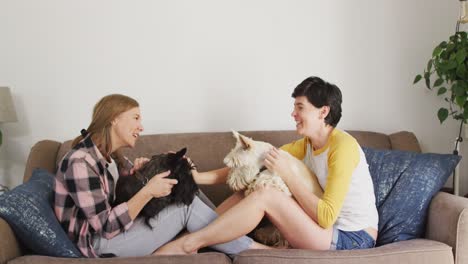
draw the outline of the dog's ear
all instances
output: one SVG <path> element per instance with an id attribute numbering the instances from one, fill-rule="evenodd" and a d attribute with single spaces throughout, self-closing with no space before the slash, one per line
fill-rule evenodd
<path id="1" fill-rule="evenodd" d="M 239 135 L 240 135 L 237 131 L 233 130 L 231 130 L 232 133 L 234 138 L 237 140 L 239 140 Z"/>
<path id="2" fill-rule="evenodd" d="M 252 140 L 249 138 L 240 134 L 237 135 L 239 135 L 239 139 L 242 145 L 243 149 L 250 149 L 250 148 L 252 145 Z"/>
<path id="3" fill-rule="evenodd" d="M 169 164 L 172 168 L 176 166 L 180 160 L 182 160 L 184 156 L 186 153 L 187 149 L 185 148 L 182 149 L 177 152 L 178 153 L 173 154 L 169 154 L 169 161 L 168 159 Z"/>
<path id="4" fill-rule="evenodd" d="M 177 160 L 179 160 L 186 154 L 187 148 L 183 148 L 177 152 L 174 157 Z"/>

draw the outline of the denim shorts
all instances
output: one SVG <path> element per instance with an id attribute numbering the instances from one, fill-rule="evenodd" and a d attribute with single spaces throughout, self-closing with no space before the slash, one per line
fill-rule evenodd
<path id="1" fill-rule="evenodd" d="M 371 248 L 375 247 L 375 241 L 367 232 L 363 230 L 355 231 L 343 231 L 338 229 L 334 226 L 333 231 L 332 240 L 330 248 L 332 250 L 345 250 L 362 249 Z"/>

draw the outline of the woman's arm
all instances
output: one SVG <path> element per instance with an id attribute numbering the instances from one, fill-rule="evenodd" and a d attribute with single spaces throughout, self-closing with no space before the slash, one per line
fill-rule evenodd
<path id="1" fill-rule="evenodd" d="M 206 185 L 219 184 L 226 183 L 227 177 L 230 169 L 227 166 L 223 168 L 209 171 L 205 172 L 199 172 L 196 170 L 192 170 L 192 172 L 194 179 L 197 184 L 202 184 Z"/>
<path id="2" fill-rule="evenodd" d="M 301 177 L 289 177 L 285 182 L 288 187 L 296 200 L 305 212 L 317 223 L 319 222 L 318 215 L 318 205 L 320 198 L 313 193 L 308 190 L 305 184 L 301 181 Z"/>
<path id="3" fill-rule="evenodd" d="M 127 202 L 111 208 L 108 195 L 105 191 L 100 179 L 102 178 L 94 172 L 97 171 L 92 167 L 86 158 L 78 158 L 71 161 L 66 171 L 63 175 L 68 192 L 75 204 L 80 210 L 86 218 L 88 222 L 97 233 L 101 233 L 104 238 L 111 238 L 122 231 L 128 229 L 132 224 L 137 215 L 151 198 L 167 196 L 171 191 L 173 185 L 177 183 L 177 180 L 164 178 L 170 174 L 170 172 L 161 173 L 152 178 L 138 193 Z"/>
<path id="4" fill-rule="evenodd" d="M 318 223 L 318 204 L 320 199 L 316 195 L 309 191 L 306 184 L 303 183 L 302 178 L 294 174 L 290 167 L 288 160 L 287 154 L 280 150 L 276 149 L 272 149 L 266 157 L 265 162 L 265 166 L 271 171 L 273 171 L 279 175 L 283 179 L 293 195 L 296 200 L 302 208 L 314 221 Z"/>
<path id="5" fill-rule="evenodd" d="M 292 173 L 284 153 L 275 149 L 270 152 L 265 161 L 267 168 L 277 173 L 286 183 L 295 198 L 307 214 L 323 228 L 328 228 L 334 224 L 341 210 L 345 197 L 349 190 L 352 174 L 359 162 L 359 149 L 357 143 L 353 141 L 339 144 L 330 147 L 328 161 L 328 169 L 327 182 L 324 191 L 323 196 L 320 198 L 309 192 L 301 182 L 301 179 Z"/>
<path id="6" fill-rule="evenodd" d="M 153 198 L 157 198 L 166 196 L 170 194 L 173 186 L 178 183 L 176 179 L 169 179 L 165 178 L 170 174 L 170 170 L 156 175 L 136 194 L 129 200 L 127 201 L 129 216 L 133 220 L 137 217 L 139 213 L 149 201 Z"/>
<path id="7" fill-rule="evenodd" d="M 103 177 L 96 173 L 99 170 L 91 164 L 97 164 L 95 160 L 88 154 L 83 157 L 70 159 L 68 164 L 62 164 L 59 169 L 64 171 L 56 176 L 64 178 L 62 180 L 66 188 L 68 194 L 71 198 L 76 207 L 78 207 L 81 214 L 80 218 L 85 218 L 91 227 L 98 233 L 107 238 L 111 238 L 122 231 L 127 229 L 131 226 L 133 222 L 128 212 L 127 202 L 111 208 L 108 194 L 105 190 L 101 180 Z"/>
<path id="8" fill-rule="evenodd" d="M 153 198 L 148 192 L 144 192 L 142 188 L 138 193 L 135 194 L 132 198 L 127 201 L 128 208 L 128 212 L 130 216 L 131 219 L 133 220 L 137 217 L 139 213 L 149 201 Z"/>

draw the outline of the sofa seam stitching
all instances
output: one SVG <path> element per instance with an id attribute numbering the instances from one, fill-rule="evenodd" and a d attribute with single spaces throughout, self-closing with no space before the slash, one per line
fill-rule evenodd
<path id="1" fill-rule="evenodd" d="M 466 211 L 466 207 L 465 209 L 463 209 L 459 215 L 458 219 L 457 220 L 456 238 L 455 241 L 455 248 L 456 252 L 454 257 L 455 257 L 454 263 L 456 264 L 458 263 L 459 255 L 459 247 L 458 249 L 459 241 L 459 232 L 461 219 L 464 215 Z"/>
<path id="2" fill-rule="evenodd" d="M 421 249 L 421 250 L 408 251 L 400 252 L 393 252 L 376 254 L 353 256 L 331 256 L 329 257 L 336 258 L 366 258 L 371 257 L 388 256 L 404 254 L 408 254 L 426 252 L 443 252 L 448 250 L 446 249 L 441 249 L 428 251 L 428 250 Z M 295 259 L 319 259 L 324 257 L 312 257 L 314 256 L 307 257 L 287 256 L 282 256 L 262 255 L 255 255 L 251 256 L 238 256 L 238 258 L 257 257 L 267 257 L 274 258 Z"/>

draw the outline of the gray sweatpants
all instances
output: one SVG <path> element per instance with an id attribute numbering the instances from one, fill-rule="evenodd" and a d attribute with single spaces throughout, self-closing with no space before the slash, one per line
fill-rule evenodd
<path id="1" fill-rule="evenodd" d="M 153 228 L 152 229 L 145 224 L 143 218 L 137 218 L 131 228 L 110 239 L 108 239 L 98 236 L 93 237 L 95 250 L 98 255 L 107 254 L 113 254 L 120 257 L 135 256 L 144 256 L 152 254 L 155 250 L 173 239 L 181 231 L 185 228 L 190 232 L 194 232 L 203 228 L 217 218 L 217 213 L 200 199 L 201 198 L 211 205 L 210 200 L 205 200 L 202 193 L 201 197 L 195 196 L 194 200 L 189 206 L 181 205 L 172 205 L 165 208 L 156 216 L 150 219 L 150 224 Z M 210 246 L 214 249 L 229 254 L 237 254 L 249 248 L 253 240 L 246 235 L 230 242 Z"/>

